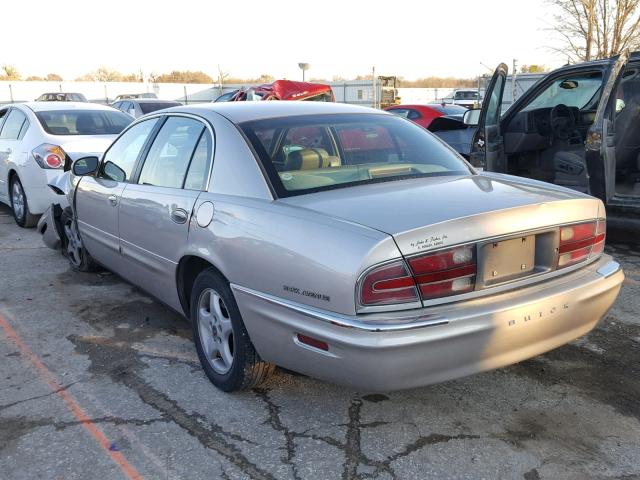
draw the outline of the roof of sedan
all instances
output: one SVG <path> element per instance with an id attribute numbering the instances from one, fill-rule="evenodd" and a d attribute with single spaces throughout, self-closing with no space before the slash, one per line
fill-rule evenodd
<path id="1" fill-rule="evenodd" d="M 27 102 L 17 105 L 23 105 L 29 108 L 34 112 L 45 111 L 70 110 L 105 110 L 114 111 L 113 107 L 96 103 L 82 102 L 62 102 L 40 101 L 35 101 L 33 102 Z"/>
<path id="2" fill-rule="evenodd" d="M 204 115 L 208 112 L 214 112 L 222 115 L 234 123 L 242 123 L 248 121 L 279 117 L 320 114 L 344 114 L 357 113 L 386 114 L 386 112 L 368 107 L 364 107 L 339 103 L 304 101 L 246 101 L 242 102 L 226 102 L 208 103 L 176 107 L 166 110 Z"/>

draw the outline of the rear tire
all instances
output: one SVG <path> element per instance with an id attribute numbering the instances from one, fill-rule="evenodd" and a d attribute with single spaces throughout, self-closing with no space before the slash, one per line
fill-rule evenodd
<path id="1" fill-rule="evenodd" d="M 210 268 L 200 273 L 196 279 L 191 294 L 190 307 L 193 335 L 199 359 L 207 377 L 219 389 L 228 392 L 251 388 L 265 381 L 275 369 L 275 365 L 262 361 L 253 346 L 242 320 L 239 310 L 227 281 L 219 275 L 215 269 Z"/>
<path id="2" fill-rule="evenodd" d="M 73 220 L 73 214 L 67 209 L 62 212 L 60 221 L 62 226 L 64 235 L 62 249 L 70 264 L 73 269 L 82 272 L 94 272 L 100 269 L 99 265 L 95 262 L 91 256 L 84 247 L 77 231 L 75 222 Z"/>
<path id="3" fill-rule="evenodd" d="M 28 201 L 24 189 L 18 176 L 14 175 L 11 180 L 10 187 L 10 198 L 13 215 L 16 222 L 20 227 L 27 228 L 34 227 L 37 223 L 39 216 L 31 214 L 29 210 Z"/>

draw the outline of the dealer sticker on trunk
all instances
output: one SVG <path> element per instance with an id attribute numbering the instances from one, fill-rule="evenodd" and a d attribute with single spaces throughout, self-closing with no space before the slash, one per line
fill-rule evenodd
<path id="1" fill-rule="evenodd" d="M 417 251 L 421 251 L 427 249 L 435 248 L 439 247 L 444 246 L 448 237 L 445 233 L 440 235 L 432 235 L 423 239 L 418 240 L 410 243 L 410 246 Z"/>

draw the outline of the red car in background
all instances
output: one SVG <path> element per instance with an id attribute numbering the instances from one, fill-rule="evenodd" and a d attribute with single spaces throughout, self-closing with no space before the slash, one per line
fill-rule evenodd
<path id="1" fill-rule="evenodd" d="M 468 109 L 458 105 L 447 105 L 437 104 L 419 105 L 393 105 L 384 109 L 396 115 L 406 118 L 423 127 L 428 128 L 432 121 L 436 118 L 444 116 L 462 116 Z"/>
<path id="2" fill-rule="evenodd" d="M 335 97 L 331 88 L 329 85 L 306 82 L 302 82 L 286 80 L 277 80 L 272 83 L 244 88 L 225 93 L 213 101 L 217 102 L 259 100 L 295 100 L 314 101 L 335 102 Z"/>

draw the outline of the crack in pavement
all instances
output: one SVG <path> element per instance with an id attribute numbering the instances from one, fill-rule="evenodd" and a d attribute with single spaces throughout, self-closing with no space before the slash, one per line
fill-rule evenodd
<path id="1" fill-rule="evenodd" d="M 367 428 L 374 428 L 389 423 L 379 421 L 367 423 L 361 423 L 361 410 L 363 403 L 361 398 L 352 398 L 348 410 L 349 422 L 345 425 L 347 429 L 344 443 L 329 436 L 320 436 L 307 433 L 309 431 L 298 432 L 290 430 L 281 419 L 281 407 L 270 398 L 268 389 L 262 388 L 255 388 L 254 393 L 266 404 L 268 415 L 266 422 L 275 430 L 281 432 L 285 436 L 286 454 L 283 458 L 283 462 L 291 465 L 295 478 L 299 478 L 293 462 L 296 454 L 295 449 L 295 439 L 300 438 L 321 441 L 342 451 L 345 456 L 341 478 L 345 480 L 352 480 L 374 478 L 383 473 L 387 473 L 394 479 L 398 478 L 391 464 L 396 461 L 429 445 L 464 439 L 477 439 L 481 436 L 462 434 L 453 436 L 434 433 L 426 436 L 421 435 L 413 442 L 405 446 L 403 450 L 381 461 L 368 458 L 362 451 L 361 440 L 361 430 Z M 358 473 L 357 468 L 362 465 L 375 468 L 372 473 Z"/>
<path id="2" fill-rule="evenodd" d="M 4 405 L 0 405 L 0 412 L 16 405 L 19 405 L 23 403 L 48 397 L 56 394 L 62 391 L 66 390 L 77 383 L 79 382 L 77 381 L 71 383 L 53 391 L 49 393 L 20 400 Z"/>
<path id="3" fill-rule="evenodd" d="M 146 368 L 137 351 L 123 342 L 106 342 L 96 343 L 72 334 L 68 338 L 73 344 L 78 352 L 88 356 L 91 362 L 89 371 L 98 375 L 107 375 L 116 383 L 122 384 L 136 393 L 143 402 L 158 411 L 162 417 L 176 424 L 197 440 L 205 448 L 216 452 L 238 467 L 243 473 L 256 480 L 276 480 L 273 476 L 250 461 L 230 440 L 252 444 L 256 443 L 237 435 L 227 432 L 221 427 L 208 421 L 204 416 L 196 413 L 189 413 L 166 395 L 147 383 L 137 372 Z"/>

